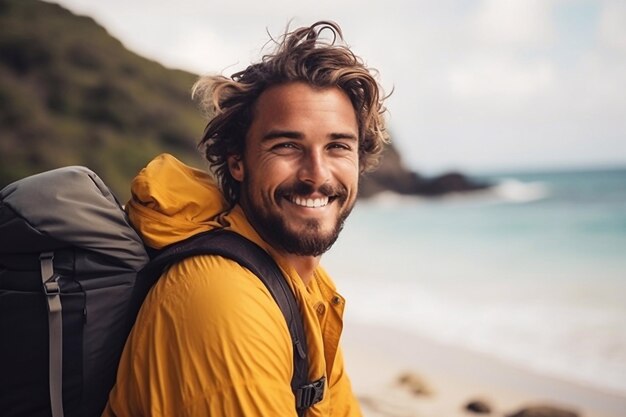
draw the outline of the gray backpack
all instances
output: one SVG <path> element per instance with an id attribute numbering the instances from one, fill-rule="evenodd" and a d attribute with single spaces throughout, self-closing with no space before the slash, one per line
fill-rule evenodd
<path id="1" fill-rule="evenodd" d="M 126 339 L 145 296 L 164 268 L 189 256 L 201 254 L 217 254 L 234 260 L 255 273 L 265 284 L 281 309 L 289 326 L 294 348 L 294 372 L 292 383 L 299 415 L 322 398 L 324 381 L 307 382 L 306 341 L 296 301 L 278 267 L 266 252 L 240 235 L 222 230 L 201 234 L 161 251 L 151 260 L 141 239 L 130 225 L 122 208 L 108 188 L 96 174 L 83 167 L 66 167 L 25 178 L 9 185 L 0 191 L 0 415 L 4 417 L 95 417 L 101 414 L 115 379 L 118 362 Z"/>

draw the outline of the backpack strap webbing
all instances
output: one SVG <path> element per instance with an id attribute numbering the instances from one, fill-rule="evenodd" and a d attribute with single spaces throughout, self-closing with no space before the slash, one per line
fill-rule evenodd
<path id="1" fill-rule="evenodd" d="M 40 254 L 40 264 L 42 283 L 47 302 L 48 312 L 49 352 L 49 387 L 52 417 L 64 417 L 62 397 L 62 308 L 60 297 L 60 288 L 58 282 L 58 276 L 54 274 L 53 262 L 54 252 L 45 252 Z"/>
<path id="2" fill-rule="evenodd" d="M 291 337 L 293 348 L 294 373 L 292 377 L 291 386 L 296 399 L 296 408 L 299 416 L 303 416 L 307 408 L 320 401 L 323 397 L 324 378 L 313 383 L 308 382 L 307 344 L 301 315 L 293 293 L 278 266 L 269 254 L 257 245 L 239 234 L 223 229 L 218 229 L 196 235 L 181 242 L 167 247 L 160 252 L 142 271 L 153 277 L 159 275 L 166 267 L 191 256 L 210 254 L 222 256 L 238 263 L 252 272 L 263 282 L 276 302 L 285 318 Z"/>

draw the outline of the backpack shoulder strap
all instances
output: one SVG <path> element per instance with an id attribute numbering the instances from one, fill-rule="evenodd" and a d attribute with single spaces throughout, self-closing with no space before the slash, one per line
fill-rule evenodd
<path id="1" fill-rule="evenodd" d="M 296 407 L 300 416 L 306 409 L 322 399 L 324 382 L 323 380 L 308 384 L 308 375 L 307 344 L 301 315 L 296 300 L 279 267 L 269 254 L 257 245 L 239 234 L 222 229 L 201 233 L 183 241 L 165 248 L 141 271 L 151 277 L 159 276 L 165 268 L 188 257 L 207 254 L 219 255 L 235 261 L 255 274 L 265 285 L 278 305 L 287 323 L 292 341 L 294 356 L 294 371 L 291 383 L 292 389 L 296 397 Z"/>

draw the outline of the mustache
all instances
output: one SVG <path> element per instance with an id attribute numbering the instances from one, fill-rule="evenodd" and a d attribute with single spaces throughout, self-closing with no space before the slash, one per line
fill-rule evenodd
<path id="1" fill-rule="evenodd" d="M 327 197 L 336 198 L 340 200 L 344 200 L 347 198 L 348 192 L 347 188 L 341 185 L 336 185 L 336 186 L 326 183 L 318 187 L 316 187 L 311 184 L 306 182 L 299 181 L 295 183 L 282 186 L 277 189 L 276 193 L 278 197 L 281 197 L 298 195 L 303 197 L 311 194 L 317 192 Z"/>

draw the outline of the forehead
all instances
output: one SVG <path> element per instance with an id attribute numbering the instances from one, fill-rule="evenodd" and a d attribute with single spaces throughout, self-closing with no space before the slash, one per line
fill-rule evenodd
<path id="1" fill-rule="evenodd" d="M 289 122 L 302 123 L 313 120 L 330 124 L 342 125 L 346 128 L 357 128 L 357 116 L 351 101 L 347 94 L 338 87 L 329 87 L 319 88 L 303 82 L 293 82 L 269 87 L 263 92 L 254 104 L 252 124 Z"/>

